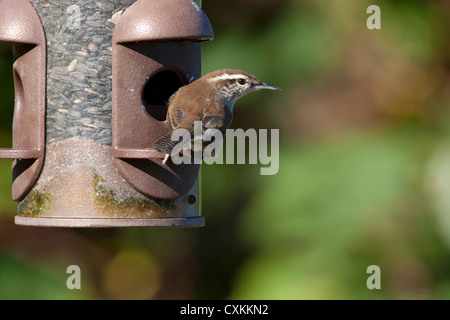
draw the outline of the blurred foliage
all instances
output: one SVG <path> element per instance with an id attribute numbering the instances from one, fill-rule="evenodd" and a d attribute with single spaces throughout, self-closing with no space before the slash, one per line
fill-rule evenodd
<path id="1" fill-rule="evenodd" d="M 262 92 L 241 99 L 236 106 L 233 128 L 280 128 L 280 169 L 276 176 L 260 176 L 260 165 L 203 165 L 202 170 L 202 210 L 207 222 L 206 227 L 199 229 L 133 229 L 85 230 L 27 228 L 13 225 L 15 205 L 10 199 L 11 163 L 4 159 L 0 163 L 0 298 L 59 299 L 360 299 L 450 299 L 450 129 L 450 45 L 448 35 L 450 28 L 450 3 L 445 1 L 393 0 L 364 1 L 341 0 L 247 0 L 205 1 L 203 5 L 215 29 L 215 41 L 203 44 L 203 73 L 224 67 L 240 68 L 282 88 L 282 93 Z M 0 45 L 0 146 L 10 146 L 13 93 L 10 50 Z M 82 272 L 82 291 L 66 289 L 66 267 L 73 264 L 80 265 Z M 367 7 L 375 3 L 381 8 L 382 30 L 366 29 Z M 381 267 L 381 290 L 366 289 L 367 267 L 374 264 Z"/>

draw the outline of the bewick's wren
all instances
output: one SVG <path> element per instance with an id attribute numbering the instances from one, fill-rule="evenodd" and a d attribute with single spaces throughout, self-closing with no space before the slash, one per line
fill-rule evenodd
<path id="1" fill-rule="evenodd" d="M 176 129 L 184 129 L 190 132 L 192 139 L 194 138 L 194 121 L 201 121 L 203 132 L 209 129 L 218 129 L 224 136 L 226 131 L 230 126 L 233 116 L 233 107 L 236 101 L 240 98 L 251 92 L 263 89 L 276 90 L 280 90 L 280 88 L 262 82 L 257 78 L 250 74 L 239 70 L 231 69 L 224 69 L 209 73 L 185 86 L 181 87 L 170 99 L 167 114 L 167 119 L 169 127 L 169 132 L 165 135 L 154 142 L 153 147 L 158 151 L 166 154 L 163 164 L 167 161 L 173 149 L 180 141 L 172 141 L 172 135 Z"/>

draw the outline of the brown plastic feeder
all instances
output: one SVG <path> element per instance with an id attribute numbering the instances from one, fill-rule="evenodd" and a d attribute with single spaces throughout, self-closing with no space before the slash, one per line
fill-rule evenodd
<path id="1" fill-rule="evenodd" d="M 168 129 L 165 121 L 166 101 L 178 88 L 201 76 L 201 41 L 212 39 L 213 33 L 208 19 L 196 2 L 189 0 L 120 0 L 75 1 L 63 0 L 43 3 L 37 0 L 0 1 L 0 41 L 14 42 L 18 56 L 15 63 L 16 102 L 14 115 L 13 148 L 0 150 L 0 158 L 14 159 L 13 198 L 19 202 L 19 211 L 15 220 L 17 224 L 41 226 L 96 227 L 131 226 L 184 227 L 201 226 L 205 223 L 200 211 L 199 165 L 161 165 L 163 156 L 151 148 L 152 143 Z M 70 19 L 80 19 L 74 28 L 64 25 Z M 74 4 L 78 10 L 68 11 L 68 7 Z M 67 20 L 61 18 L 61 12 L 68 14 Z M 74 11 L 78 16 L 69 16 Z"/>
<path id="2" fill-rule="evenodd" d="M 27 0 L 17 0 L 13 1 L 0 1 L 0 41 L 14 44 L 14 56 L 13 73 L 15 89 L 15 109 L 13 121 L 13 149 L 0 149 L 0 159 L 13 159 L 13 173 L 12 196 L 15 201 L 21 201 L 31 189 L 38 178 L 44 162 L 45 142 L 45 97 L 46 51 L 45 36 L 38 15 Z"/>
<path id="3" fill-rule="evenodd" d="M 174 92 L 189 81 L 201 76 L 201 41 L 212 39 L 212 29 L 208 19 L 194 2 L 180 0 L 168 2 L 161 0 L 158 1 L 138 1 L 126 11 L 116 26 L 113 36 L 113 108 L 112 112 L 113 150 L 116 165 L 122 175 L 135 189 L 149 197 L 165 200 L 173 200 L 187 193 L 197 180 L 200 165 L 173 165 L 170 161 L 165 165 L 161 165 L 164 155 L 148 148 L 156 140 L 167 132 L 168 128 L 165 119 L 167 108 L 165 104 Z"/>

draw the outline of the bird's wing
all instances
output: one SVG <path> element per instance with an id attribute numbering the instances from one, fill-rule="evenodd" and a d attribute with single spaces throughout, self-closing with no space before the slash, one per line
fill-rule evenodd
<path id="1" fill-rule="evenodd" d="M 168 113 L 168 122 L 169 124 L 171 129 L 173 129 L 179 127 L 185 120 L 189 118 L 189 116 L 185 109 L 186 108 L 182 108 L 177 105 L 175 105 L 170 111 L 170 113 Z"/>
<path id="2" fill-rule="evenodd" d="M 208 115 L 210 116 L 204 116 L 202 120 L 202 125 L 204 130 L 207 129 L 216 129 L 221 130 L 224 124 L 223 117 L 215 115 L 216 116 L 212 116 Z"/>

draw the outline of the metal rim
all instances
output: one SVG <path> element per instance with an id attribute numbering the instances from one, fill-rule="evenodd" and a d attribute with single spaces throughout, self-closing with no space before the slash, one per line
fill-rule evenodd
<path id="1" fill-rule="evenodd" d="M 175 218 L 157 219 L 136 219 L 114 218 L 54 218 L 41 218 L 29 217 L 15 216 L 15 224 L 25 226 L 48 227 L 60 227 L 83 228 L 97 228 L 120 227 L 170 227 L 174 228 L 181 227 L 202 227 L 205 225 L 205 221 L 204 217 Z"/>

